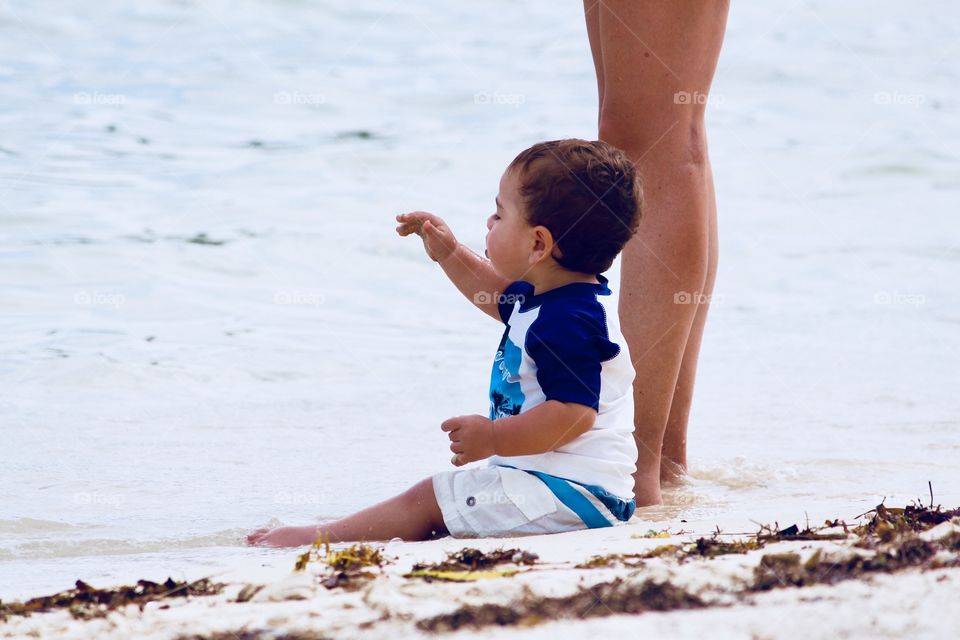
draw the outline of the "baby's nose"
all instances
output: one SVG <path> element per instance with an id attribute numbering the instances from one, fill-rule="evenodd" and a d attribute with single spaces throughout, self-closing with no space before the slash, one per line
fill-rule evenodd
<path id="1" fill-rule="evenodd" d="M 491 214 L 488 218 L 486 224 L 486 226 L 488 230 L 492 229 L 494 218 L 494 214 Z"/>

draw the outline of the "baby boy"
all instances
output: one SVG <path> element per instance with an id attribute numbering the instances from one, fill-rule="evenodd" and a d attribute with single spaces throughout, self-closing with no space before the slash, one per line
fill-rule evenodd
<path id="1" fill-rule="evenodd" d="M 438 473 L 392 498 L 330 523 L 256 531 L 247 538 L 252 545 L 285 546 L 308 544 L 324 534 L 331 540 L 425 540 L 450 534 L 455 537 L 494 537 L 549 533 L 610 526 L 627 521 L 636 509 L 632 493 L 637 451 L 633 435 L 633 369 L 606 277 L 602 276 L 637 229 L 642 207 L 640 179 L 631 161 L 619 150 L 603 142 L 568 139 L 538 143 L 522 152 L 509 164 L 500 181 L 495 212 L 488 217 L 485 259 L 458 242 L 442 218 L 422 211 L 397 215 L 399 235 L 418 234 L 427 252 L 468 300 L 505 327 L 492 367 L 489 414 L 456 416 L 443 422 L 456 468 L 483 459 L 488 464 Z"/>

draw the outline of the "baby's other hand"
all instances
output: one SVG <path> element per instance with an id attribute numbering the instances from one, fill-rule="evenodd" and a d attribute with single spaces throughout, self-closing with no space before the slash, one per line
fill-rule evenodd
<path id="1" fill-rule="evenodd" d="M 442 218 L 431 213 L 420 211 L 416 211 L 395 216 L 399 224 L 396 229 L 400 236 L 406 236 L 415 233 L 422 238 L 427 255 L 433 260 L 439 262 L 450 256 L 455 250 L 458 243 L 452 232 Z"/>
<path id="2" fill-rule="evenodd" d="M 442 430 L 448 433 L 451 443 L 450 448 L 454 455 L 450 461 L 456 466 L 461 466 L 474 461 L 485 459 L 495 454 L 493 421 L 482 415 L 468 415 L 454 417 L 444 421 L 441 426 Z"/>

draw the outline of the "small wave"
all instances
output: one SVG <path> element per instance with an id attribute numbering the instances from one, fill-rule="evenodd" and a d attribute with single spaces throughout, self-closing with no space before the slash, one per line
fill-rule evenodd
<path id="1" fill-rule="evenodd" d="M 206 535 L 183 538 L 170 538 L 146 540 L 100 539 L 72 540 L 43 540 L 26 542 L 4 549 L 0 549 L 0 561 L 17 560 L 87 557 L 148 554 L 209 547 L 221 547 L 242 546 L 246 544 L 245 535 L 250 532 L 245 529 L 230 529 Z"/>
<path id="2" fill-rule="evenodd" d="M 795 469 L 787 467 L 781 467 L 773 468 L 766 465 L 750 462 L 745 458 L 739 456 L 728 462 L 693 465 L 688 473 L 691 480 L 712 483 L 734 490 L 761 488 L 765 487 L 774 482 L 797 479 L 799 475 Z"/>
<path id="3" fill-rule="evenodd" d="M 83 524 L 78 525 L 65 522 L 30 518 L 20 518 L 12 520 L 0 520 L 0 534 L 11 534 L 18 535 L 40 533 L 72 531 L 87 529 L 96 528 L 96 525 Z"/>

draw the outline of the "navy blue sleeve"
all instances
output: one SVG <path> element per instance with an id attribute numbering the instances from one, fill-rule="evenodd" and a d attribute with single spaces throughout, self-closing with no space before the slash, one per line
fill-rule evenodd
<path id="1" fill-rule="evenodd" d="M 602 363 L 614 357 L 620 350 L 619 346 L 609 341 L 602 309 L 598 304 L 596 309 L 556 310 L 546 306 L 542 307 L 539 315 L 527 332 L 525 344 L 526 350 L 537 366 L 537 380 L 547 400 L 579 403 L 598 410 L 600 393 Z"/>
<path id="2" fill-rule="evenodd" d="M 515 281 L 508 286 L 500 295 L 497 301 L 498 305 L 499 314 L 503 322 L 507 323 L 515 307 L 516 302 L 523 302 L 524 297 L 532 293 L 532 285 L 523 281 Z"/>

